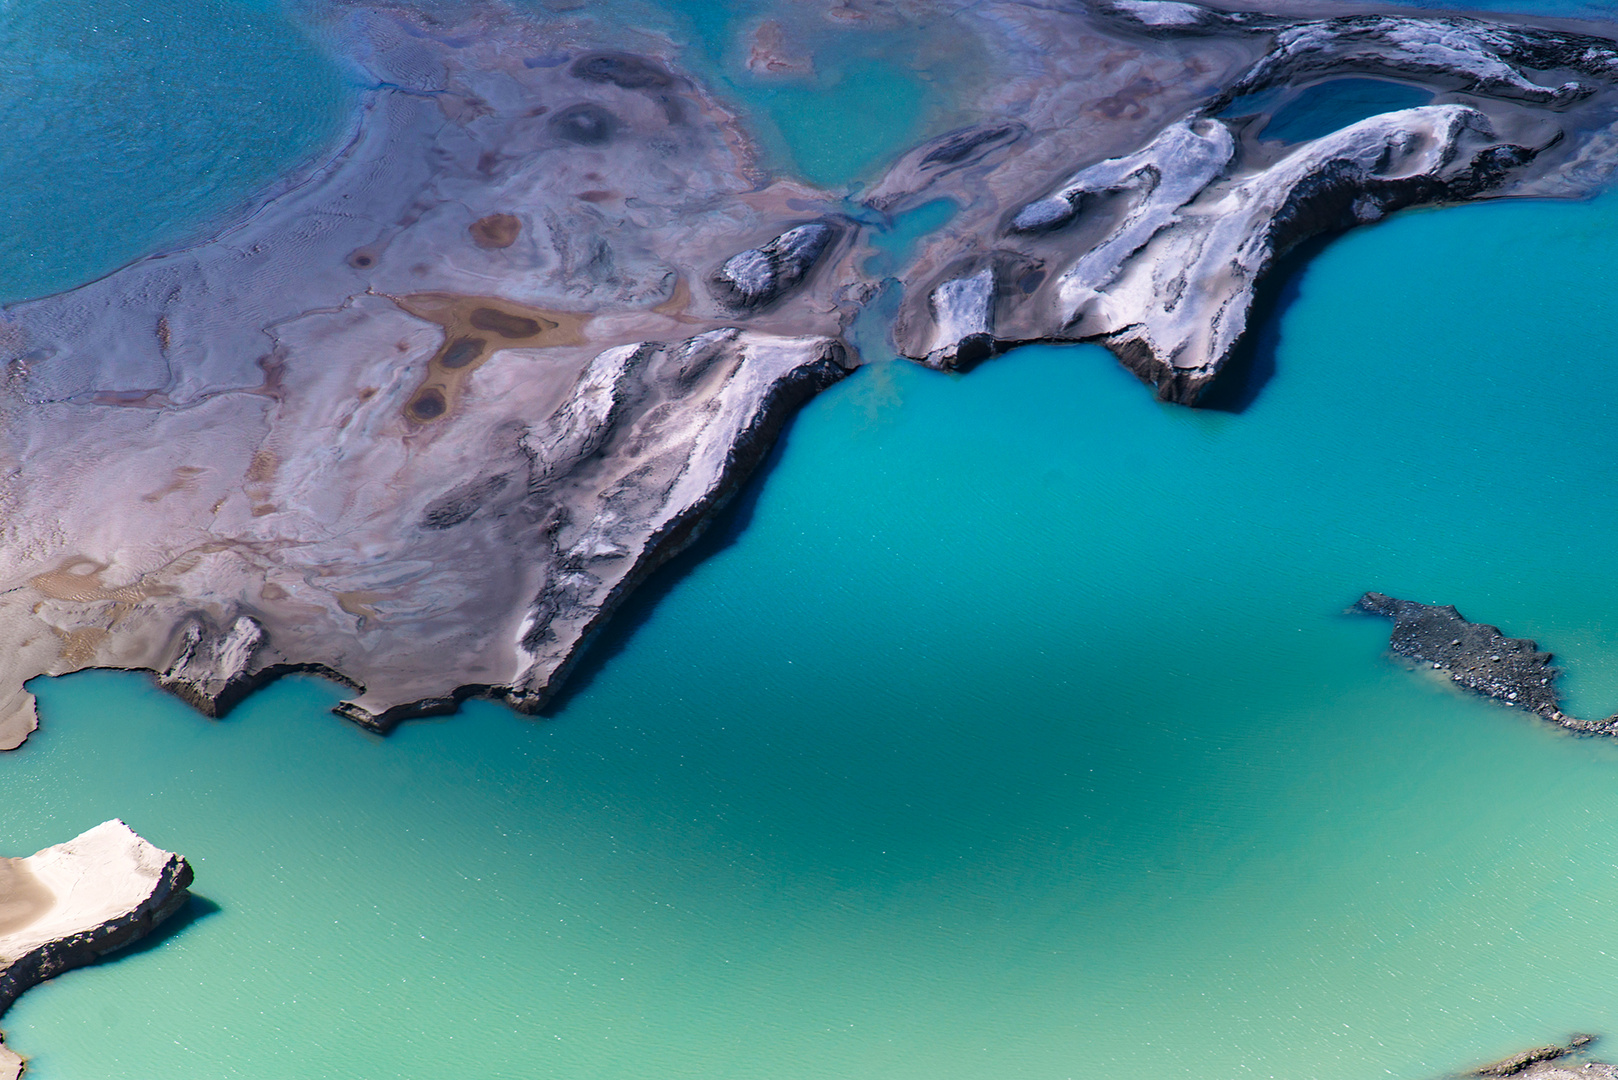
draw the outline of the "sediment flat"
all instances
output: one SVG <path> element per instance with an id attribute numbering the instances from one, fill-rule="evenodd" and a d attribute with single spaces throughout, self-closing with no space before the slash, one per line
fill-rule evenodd
<path id="1" fill-rule="evenodd" d="M 1509 195 L 1583 196 L 1606 183 L 1618 154 L 1618 46 L 1597 32 L 1454 16 L 1235 12 L 1163 0 L 1129 0 L 1061 10 L 1030 3 L 919 2 L 901 13 L 840 0 L 802 18 L 946 25 L 977 64 L 971 100 L 950 103 L 954 124 L 903 153 L 857 200 L 763 172 L 746 124 L 670 50 L 639 52 L 566 26 L 473 7 L 450 26 L 401 10 L 355 8 L 339 45 L 371 81 L 344 146 L 306 176 L 197 245 L 148 257 L 81 289 L 10 307 L 0 325 L 0 432 L 0 747 L 18 746 L 37 722 L 26 679 L 94 666 L 141 669 L 211 716 L 284 671 L 320 671 L 354 688 L 339 712 L 378 731 L 480 694 L 539 711 L 616 606 L 742 486 L 797 407 L 862 361 L 845 335 L 884 282 L 867 273 L 872 235 L 902 212 L 944 198 L 960 209 L 896 271 L 895 350 L 937 368 L 963 368 L 1023 341 L 1101 341 L 1165 400 L 1194 404 L 1230 362 L 1266 274 L 1297 243 L 1412 206 Z M 1299 143 L 1265 138 L 1264 126 L 1304 89 L 1347 76 L 1370 76 L 1430 92 L 1431 104 L 1380 113 Z M 753 42 L 760 77 L 795 77 L 815 64 L 786 19 Z"/>

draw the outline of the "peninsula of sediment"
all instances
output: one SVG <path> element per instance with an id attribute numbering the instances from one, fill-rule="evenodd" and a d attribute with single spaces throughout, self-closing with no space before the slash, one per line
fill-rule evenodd
<path id="1" fill-rule="evenodd" d="M 150 669 L 166 687 L 213 716 L 280 672 L 318 670 L 353 687 L 340 712 L 377 730 L 479 694 L 538 711 L 624 596 L 692 538 L 747 478 L 798 406 L 861 362 L 847 338 L 852 321 L 882 289 L 899 290 L 894 349 L 932 367 L 961 368 L 1022 341 L 1101 341 L 1166 400 L 1193 404 L 1230 364 L 1266 274 L 1297 243 L 1411 206 L 1507 195 L 1584 195 L 1608 180 L 1618 128 L 1618 47 L 1599 33 L 1454 16 L 1229 12 L 1167 0 L 1062 5 L 1016 2 L 839 0 L 803 10 L 859 33 L 862 21 L 946 21 L 982 67 L 947 128 L 901 155 L 858 199 L 763 172 L 747 125 L 669 49 L 646 51 L 498 9 L 467 8 L 452 26 L 404 9 L 354 8 L 338 43 L 369 83 L 347 141 L 329 158 L 193 247 L 156 254 L 77 290 L 7 308 L 0 329 L 0 747 L 18 746 L 37 722 L 26 680 L 92 666 Z M 1301 141 L 1267 137 L 1265 127 L 1305 90 L 1350 75 L 1422 91 L 1430 103 L 1372 115 Z M 870 237 L 895 215 L 941 198 L 959 208 L 887 281 L 872 276 Z M 780 24 L 755 41 L 756 71 L 790 77 L 814 64 Z"/>

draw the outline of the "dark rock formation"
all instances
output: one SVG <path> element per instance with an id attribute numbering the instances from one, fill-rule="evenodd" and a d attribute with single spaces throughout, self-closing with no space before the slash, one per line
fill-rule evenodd
<path id="1" fill-rule="evenodd" d="M 527 427 L 516 446 L 527 462 L 523 514 L 541 524 L 525 556 L 539 584 L 515 637 L 517 671 L 508 679 L 452 694 L 401 701 L 373 691 L 339 706 L 340 713 L 373 730 L 388 731 L 404 719 L 446 712 L 473 691 L 499 696 L 524 712 L 538 711 L 577 659 L 579 647 L 645 577 L 696 538 L 712 511 L 729 499 L 768 451 L 787 420 L 807 398 L 843 376 L 850 361 L 842 344 L 823 338 L 786 339 L 725 328 L 672 345 L 645 342 L 604 351 L 593 360 L 553 415 Z M 507 485 L 485 483 L 473 489 L 451 493 L 430 504 L 422 525 L 439 532 L 466 520 Z"/>
<path id="2" fill-rule="evenodd" d="M 949 369 L 968 367 L 989 355 L 995 344 L 993 335 L 996 291 L 995 276 L 992 267 L 984 267 L 969 275 L 947 280 L 932 291 L 930 298 L 930 307 L 936 330 L 935 346 L 927 355 L 926 362 L 931 366 Z"/>
<path id="3" fill-rule="evenodd" d="M 961 166 L 980 160 L 989 153 L 1026 134 L 1025 126 L 1012 120 L 994 123 L 953 131 L 941 136 L 924 149 L 919 164 L 921 168 L 935 170 Z"/>
<path id="4" fill-rule="evenodd" d="M 231 621 L 227 629 L 220 630 L 204 615 L 186 624 L 178 657 L 159 675 L 159 684 L 206 715 L 216 718 L 224 715 L 257 684 L 253 662 L 265 638 L 263 626 L 250 616 L 242 615 Z"/>
<path id="5" fill-rule="evenodd" d="M 1452 606 L 1439 606 L 1398 599 L 1369 591 L 1354 605 L 1358 610 L 1395 619 L 1389 645 L 1392 651 L 1437 670 L 1449 671 L 1452 680 L 1468 690 L 1529 710 L 1554 723 L 1576 731 L 1597 734 L 1618 734 L 1618 717 L 1597 721 L 1582 720 L 1563 713 L 1555 681 L 1560 671 L 1552 665 L 1552 654 L 1541 651 L 1534 640 L 1506 638 L 1497 627 L 1469 622 Z"/>
<path id="6" fill-rule="evenodd" d="M 821 257 L 837 233 L 829 224 L 815 222 L 791 229 L 758 248 L 743 251 L 727 260 L 714 274 L 713 285 L 720 298 L 733 307 L 742 309 L 763 307 L 779 299 L 800 283 Z"/>
<path id="7" fill-rule="evenodd" d="M 1580 128 L 1611 127 L 1618 112 L 1618 50 L 1611 41 L 1588 35 L 1454 17 L 1363 15 L 1301 21 L 1253 13 L 1232 13 L 1172 0 L 1121 0 L 1101 7 L 1101 18 L 1138 39 L 1206 49 L 1222 63 L 1244 47 L 1258 53 L 1242 72 L 1130 151 L 1093 160 L 1038 198 L 1007 209 L 998 237 L 976 234 L 979 264 L 1017 254 L 1050 269 L 1032 295 L 997 288 L 984 312 L 975 288 L 963 309 L 965 276 L 942 286 L 911 279 L 931 290 L 925 300 L 908 300 L 894 331 L 901 352 L 934 366 L 955 366 L 962 345 L 979 355 L 1028 340 L 1101 341 L 1166 400 L 1194 404 L 1227 363 L 1245 332 L 1256 289 L 1286 251 L 1314 236 L 1370 222 L 1405 207 L 1543 190 L 1566 194 L 1547 154 Z M 1306 86 L 1348 74 L 1403 79 L 1444 95 L 1434 105 L 1382 113 L 1295 146 L 1264 145 L 1244 135 L 1244 125 L 1216 115 L 1237 97 L 1278 86 Z M 926 158 L 902 164 L 869 201 L 883 210 L 902 197 L 892 186 L 917 189 Z M 1107 116 L 1146 112 L 1144 101 L 1119 91 L 1091 106 Z M 964 131 L 930 153 L 969 153 L 970 135 Z M 1031 141 L 1044 134 L 1030 122 Z"/>
<path id="8" fill-rule="evenodd" d="M 1464 1075 L 1475 1077 L 1527 1077 L 1536 1080 L 1574 1080 L 1577 1076 L 1594 1080 L 1615 1080 L 1618 1076 L 1618 1069 L 1604 1063 L 1586 1062 L 1576 1069 L 1552 1064 L 1587 1049 L 1595 1040 L 1595 1036 L 1586 1034 L 1574 1034 L 1567 1045 L 1547 1045 L 1523 1051 L 1491 1064 L 1472 1070 Z"/>

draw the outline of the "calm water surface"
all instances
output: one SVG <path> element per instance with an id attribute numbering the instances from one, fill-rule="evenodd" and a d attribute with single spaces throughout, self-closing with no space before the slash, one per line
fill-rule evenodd
<path id="1" fill-rule="evenodd" d="M 1364 588 L 1449 603 L 1562 653 L 1576 712 L 1618 709 L 1618 371 L 1612 364 L 1618 198 L 1583 204 L 1516 203 L 1407 214 L 1336 241 L 1300 276 L 1260 351 L 1276 372 L 1241 415 L 1163 407 L 1097 348 L 1027 348 L 958 378 L 878 361 L 807 407 L 761 486 L 699 559 L 662 579 L 610 632 L 554 718 L 539 724 L 483 703 L 378 740 L 328 715 L 336 689 L 302 678 L 278 684 L 215 725 L 125 673 L 39 680 L 43 729 L 0 767 L 6 854 L 24 854 L 115 815 L 197 864 L 199 903 L 157 944 L 29 992 L 5 1019 L 9 1039 L 43 1080 L 131 1077 L 1061 1078 L 1108 1073 L 1177 1078 L 1428 1076 L 1578 1029 L 1618 1033 L 1618 744 L 1576 739 L 1390 662 L 1384 621 L 1342 614 Z M 306 131 L 317 144 L 326 106 L 259 113 L 229 97 L 221 113 Z M 75 197 L 141 201 L 86 166 Z M 41 234 L 21 228 L 4 264 L 20 277 Z M 255 32 L 303 40 L 266 13 L 230 8 Z M 58 277 L 84 276 L 115 255 L 88 253 Z M 175 35 L 197 63 L 228 47 Z M 170 235 L 148 221 L 130 251 Z M 244 170 L 226 202 L 264 181 Z"/>
<path id="2" fill-rule="evenodd" d="M 355 90 L 309 36 L 289 23 L 272 0 L 4 0 L 0 7 L 0 127 L 7 133 L 0 171 L 0 302 L 10 302 L 70 288 L 161 247 L 181 243 L 217 217 L 242 207 L 276 177 L 328 149 L 346 125 Z"/>

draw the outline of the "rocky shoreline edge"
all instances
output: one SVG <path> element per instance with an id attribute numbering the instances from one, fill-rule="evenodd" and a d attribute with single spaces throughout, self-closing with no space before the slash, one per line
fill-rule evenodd
<path id="1" fill-rule="evenodd" d="M 1618 1080 L 1618 1067 L 1586 1058 L 1575 1065 L 1569 1058 L 1581 1057 L 1598 1037 L 1588 1034 L 1573 1034 L 1567 1044 L 1550 1044 L 1525 1050 L 1490 1064 L 1462 1073 L 1461 1077 L 1496 1078 L 1517 1077 L 1526 1080 Z"/>
<path id="2" fill-rule="evenodd" d="M 84 966 L 147 935 L 187 903 L 194 872 L 185 857 L 153 846 L 116 818 L 95 827 L 66 842 L 46 848 L 26 858 L 0 859 L 0 1016 L 26 990 L 73 968 Z M 23 1073 L 24 1059 L 0 1043 L 0 1080 L 15 1080 Z"/>

